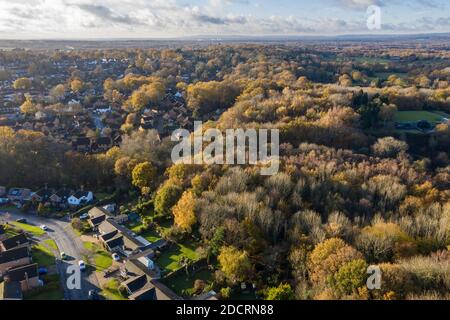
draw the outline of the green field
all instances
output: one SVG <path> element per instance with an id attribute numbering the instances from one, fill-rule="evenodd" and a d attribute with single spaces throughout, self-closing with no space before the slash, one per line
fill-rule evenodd
<path id="1" fill-rule="evenodd" d="M 177 295 L 182 295 L 184 290 L 193 289 L 195 280 L 202 280 L 209 284 L 213 279 L 211 271 L 207 270 L 203 270 L 198 272 L 193 276 L 187 276 L 185 272 L 180 273 L 176 276 L 166 280 L 163 280 L 163 283 L 173 290 Z"/>
<path id="2" fill-rule="evenodd" d="M 90 256 L 91 265 L 98 271 L 102 271 L 109 268 L 112 264 L 112 258 L 110 254 L 99 246 L 93 243 L 89 242 L 84 242 L 83 244 L 86 249 L 91 253 Z"/>
<path id="3" fill-rule="evenodd" d="M 33 234 L 33 235 L 38 237 L 43 235 L 46 233 L 40 227 L 28 224 L 16 222 L 17 221 L 10 222 L 10 224 L 14 226 L 16 226 L 15 227 L 23 230 L 26 232 Z"/>
<path id="4" fill-rule="evenodd" d="M 398 122 L 413 122 L 422 120 L 426 120 L 430 122 L 435 123 L 442 121 L 443 117 L 440 114 L 432 112 L 426 111 L 398 111 L 395 116 L 394 120 Z"/>
<path id="5" fill-rule="evenodd" d="M 168 250 L 163 252 L 158 258 L 155 262 L 163 269 L 170 271 L 175 271 L 182 267 L 179 262 L 180 262 L 181 257 L 185 257 L 190 259 L 194 261 L 198 259 L 198 257 L 195 251 L 195 247 L 191 245 L 176 244 Z"/>
<path id="6" fill-rule="evenodd" d="M 52 251 L 46 246 L 42 244 L 37 244 L 32 247 L 32 254 L 33 262 L 37 263 L 40 266 L 48 267 L 55 264 L 55 257 Z"/>

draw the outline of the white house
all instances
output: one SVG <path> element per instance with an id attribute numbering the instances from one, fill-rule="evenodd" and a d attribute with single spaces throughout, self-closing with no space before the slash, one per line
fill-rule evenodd
<path id="1" fill-rule="evenodd" d="M 78 206 L 84 204 L 89 203 L 93 201 L 93 193 L 90 191 L 78 191 L 73 195 L 68 198 L 68 201 L 69 205 L 76 206 Z"/>

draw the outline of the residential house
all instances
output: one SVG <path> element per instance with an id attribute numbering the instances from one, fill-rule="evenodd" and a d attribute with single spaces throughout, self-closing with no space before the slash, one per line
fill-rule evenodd
<path id="1" fill-rule="evenodd" d="M 121 283 L 122 287 L 126 288 L 127 292 L 130 294 L 128 298 L 131 300 L 182 300 L 182 298 L 177 295 L 170 289 L 166 286 L 157 280 L 149 278 L 146 274 L 140 274 L 136 275 Z"/>
<path id="2" fill-rule="evenodd" d="M 77 191 L 77 192 L 69 197 L 68 200 L 69 205 L 74 206 L 78 206 L 82 205 L 87 204 L 93 201 L 93 193 L 90 191 Z"/>
<path id="3" fill-rule="evenodd" d="M 28 291 L 39 286 L 38 266 L 39 265 L 35 264 L 28 265 L 10 269 L 7 271 L 4 277 L 5 281 L 9 281 L 12 282 L 16 281 L 20 283 L 21 290 L 24 292 Z"/>
<path id="4" fill-rule="evenodd" d="M 118 223 L 112 218 L 107 218 L 98 226 L 98 230 L 100 234 L 100 239 L 107 250 L 112 252 L 119 251 L 123 252 L 127 256 L 129 251 L 131 253 L 138 251 L 145 246 L 136 239 L 133 233 L 128 229 L 122 226 Z"/>
<path id="5" fill-rule="evenodd" d="M 53 190 L 48 188 L 43 188 L 31 194 L 30 200 L 34 202 L 46 202 L 50 200 L 50 198 L 53 194 Z"/>
<path id="6" fill-rule="evenodd" d="M 125 281 L 121 283 L 121 286 L 125 288 L 127 291 L 129 295 L 131 295 L 144 287 L 147 283 L 147 278 L 145 274 L 143 274 L 133 277 L 132 277 Z"/>
<path id="7" fill-rule="evenodd" d="M 61 189 L 60 189 L 53 194 L 51 195 L 50 200 L 52 204 L 52 205 L 57 206 L 64 207 L 68 202 L 68 198 L 73 194 L 72 190 L 65 188 Z"/>
<path id="8" fill-rule="evenodd" d="M 0 274 L 4 274 L 8 269 L 22 266 L 30 264 L 32 261 L 30 254 L 30 250 L 28 246 L 19 246 L 11 249 L 0 252 Z"/>
<path id="9" fill-rule="evenodd" d="M 31 191 L 30 189 L 22 188 L 11 188 L 8 193 L 7 196 L 10 200 L 11 201 L 16 201 L 21 202 L 29 200 L 31 195 Z"/>
<path id="10" fill-rule="evenodd" d="M 72 147 L 74 151 L 82 152 L 86 152 L 90 151 L 91 146 L 91 142 L 89 138 L 85 137 L 76 137 L 72 142 Z"/>
<path id="11" fill-rule="evenodd" d="M 91 147 L 91 151 L 95 152 L 99 152 L 106 151 L 112 147 L 112 141 L 110 137 L 101 137 L 96 140 L 97 141 L 92 142 Z"/>
<path id="12" fill-rule="evenodd" d="M 108 211 L 107 211 L 103 208 L 97 207 L 95 207 L 90 210 L 89 209 L 88 215 L 89 217 L 88 222 L 89 224 L 93 230 L 97 230 L 98 226 L 104 221 L 105 221 L 109 213 Z"/>
<path id="13" fill-rule="evenodd" d="M 20 282 L 16 281 L 5 281 L 1 283 L 0 284 L 0 300 L 21 300 L 23 299 L 23 295 Z"/>
<path id="14" fill-rule="evenodd" d="M 0 251 L 5 251 L 20 246 L 29 246 L 30 242 L 29 241 L 24 233 L 21 233 L 17 235 L 6 239 L 0 242 Z"/>

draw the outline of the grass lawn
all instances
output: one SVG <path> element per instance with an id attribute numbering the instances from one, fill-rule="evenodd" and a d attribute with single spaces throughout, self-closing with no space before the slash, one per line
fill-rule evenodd
<path id="1" fill-rule="evenodd" d="M 41 236 L 45 234 L 45 230 L 44 232 L 40 227 L 28 224 L 16 222 L 17 221 L 12 221 L 14 222 L 10 222 L 10 224 L 16 227 L 32 234 L 35 236 Z"/>
<path id="2" fill-rule="evenodd" d="M 147 231 L 140 235 L 148 241 L 152 243 L 157 241 L 161 239 L 161 238 L 157 233 L 156 231 L 152 230 L 147 230 Z"/>
<path id="3" fill-rule="evenodd" d="M 118 280 L 116 279 L 112 279 L 106 283 L 103 287 L 103 289 L 101 293 L 106 299 L 111 300 L 127 300 L 126 298 L 122 296 L 118 289 L 120 284 Z"/>
<path id="4" fill-rule="evenodd" d="M 32 247 L 32 254 L 33 262 L 37 263 L 40 266 L 48 267 L 55 264 L 55 257 L 52 251 L 44 245 L 42 244 L 37 244 Z"/>
<path id="5" fill-rule="evenodd" d="M 25 300 L 63 300 L 64 297 L 62 288 L 61 287 L 58 275 L 48 275 L 43 277 L 44 282 L 44 286 L 24 295 Z"/>
<path id="6" fill-rule="evenodd" d="M 16 211 L 17 209 L 17 207 L 16 206 L 11 204 L 6 204 L 8 205 L 4 205 L 0 206 L 0 211 L 7 212 L 12 211 Z"/>
<path id="7" fill-rule="evenodd" d="M 169 271 L 173 271 L 177 270 L 181 267 L 179 263 L 180 260 L 183 256 L 195 261 L 198 259 L 197 255 L 195 251 L 195 247 L 191 245 L 177 244 L 172 246 L 169 250 L 165 251 L 157 258 L 155 262 L 163 269 L 165 269 Z"/>
<path id="8" fill-rule="evenodd" d="M 404 122 L 426 120 L 433 123 L 438 122 L 442 120 L 442 116 L 436 113 L 427 111 L 398 111 L 395 116 L 395 121 L 402 122 Z"/>
<path id="9" fill-rule="evenodd" d="M 56 251 L 58 251 L 58 247 L 56 243 L 53 239 L 47 239 L 42 241 L 49 247 Z"/>
<path id="10" fill-rule="evenodd" d="M 203 270 L 198 272 L 193 276 L 190 277 L 185 274 L 187 273 L 181 273 L 175 277 L 166 280 L 162 280 L 163 283 L 173 290 L 176 294 L 181 295 L 183 294 L 183 290 L 185 290 L 193 288 L 195 280 L 203 280 L 209 284 L 213 278 L 210 270 Z"/>
<path id="11" fill-rule="evenodd" d="M 99 246 L 91 242 L 84 242 L 83 244 L 86 249 L 92 253 L 90 261 L 92 266 L 98 271 L 102 271 L 109 268 L 112 264 L 112 258 L 110 254 Z"/>

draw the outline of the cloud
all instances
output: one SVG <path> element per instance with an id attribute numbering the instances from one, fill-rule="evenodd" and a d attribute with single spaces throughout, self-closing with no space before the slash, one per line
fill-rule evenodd
<path id="1" fill-rule="evenodd" d="M 255 9 L 256 0 L 205 0 L 200 7 L 199 1 L 183 0 L 24 0 L 19 2 L 15 0 L 0 0 L 0 37 L 72 37 L 76 38 L 93 37 L 164 37 L 190 35 L 221 34 L 252 35 L 268 35 L 367 33 L 365 7 L 374 4 L 390 8 L 405 3 L 400 0 L 316 0 L 317 4 L 340 4 L 345 10 L 336 11 L 336 15 L 323 15 L 318 12 L 309 12 L 298 10 L 272 10 L 280 6 L 274 1 L 264 5 L 265 11 Z M 418 31 L 448 31 L 450 27 L 445 18 L 440 17 L 445 10 L 435 9 L 444 4 L 438 0 L 413 0 L 404 5 L 406 12 L 401 12 L 400 16 L 383 23 L 383 31 L 389 32 Z M 418 12 L 409 3 L 430 9 L 414 16 L 413 21 L 409 14 Z M 356 11 L 349 16 L 346 8 Z"/>
<path id="2" fill-rule="evenodd" d="M 114 13 L 111 9 L 102 5 L 80 4 L 74 5 L 82 10 L 93 15 L 97 18 L 102 20 L 114 23 L 118 23 L 131 25 L 136 24 L 136 20 L 127 15 L 122 15 Z"/>

